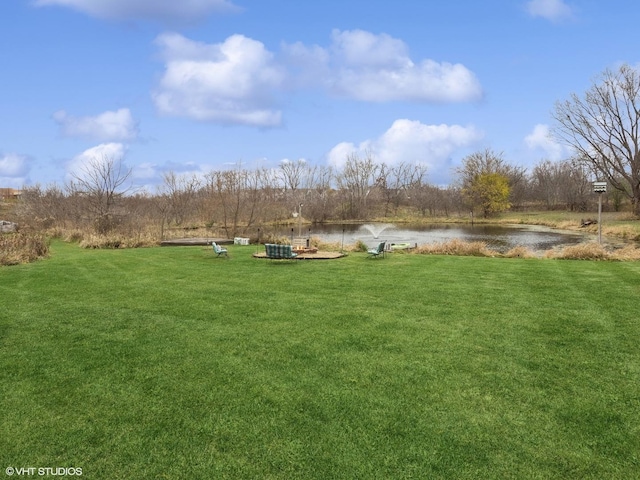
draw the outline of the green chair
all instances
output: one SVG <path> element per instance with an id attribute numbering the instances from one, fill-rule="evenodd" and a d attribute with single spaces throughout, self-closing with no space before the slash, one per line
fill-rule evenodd
<path id="1" fill-rule="evenodd" d="M 219 258 L 221 255 L 228 256 L 228 252 L 227 249 L 220 247 L 216 242 L 212 242 L 211 244 L 215 253 L 216 253 Z"/>
<path id="2" fill-rule="evenodd" d="M 384 259 L 385 246 L 386 242 L 382 241 L 376 248 L 368 250 L 369 257 L 367 258 L 376 258 L 380 256 L 381 254 Z"/>

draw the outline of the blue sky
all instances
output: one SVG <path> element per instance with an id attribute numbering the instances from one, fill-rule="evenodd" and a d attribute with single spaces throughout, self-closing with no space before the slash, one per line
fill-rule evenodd
<path id="1" fill-rule="evenodd" d="M 429 183 L 447 184 L 465 155 L 488 148 L 501 153 L 510 164 L 529 167 L 544 159 L 559 160 L 570 153 L 547 137 L 555 102 L 586 91 L 600 73 L 624 63 L 640 66 L 637 33 L 640 3 L 623 0 L 304 0 L 1 0 L 0 5 L 0 186 L 19 188 L 24 185 L 64 183 L 90 159 L 120 158 L 132 169 L 134 182 L 153 191 L 166 171 L 196 175 L 241 164 L 247 168 L 277 168 L 280 162 L 298 160 L 340 168 L 349 153 L 370 154 L 380 163 L 422 162 L 427 165 Z"/>

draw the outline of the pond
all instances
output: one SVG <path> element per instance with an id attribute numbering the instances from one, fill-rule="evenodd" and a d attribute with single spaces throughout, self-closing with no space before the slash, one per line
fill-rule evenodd
<path id="1" fill-rule="evenodd" d="M 538 226 L 514 225 L 478 225 L 438 224 L 423 226 L 380 224 L 373 223 L 362 225 L 352 224 L 303 226 L 301 230 L 303 236 L 317 236 L 328 242 L 339 242 L 345 245 L 353 244 L 360 240 L 370 247 L 374 247 L 381 241 L 396 243 L 424 244 L 445 242 L 457 239 L 467 242 L 484 242 L 492 250 L 503 253 L 517 246 L 522 246 L 534 251 L 548 250 L 556 247 L 576 244 L 597 238 L 593 235 L 581 232 L 560 231 Z M 280 234 L 291 236 L 298 236 L 299 228 L 282 229 Z"/>

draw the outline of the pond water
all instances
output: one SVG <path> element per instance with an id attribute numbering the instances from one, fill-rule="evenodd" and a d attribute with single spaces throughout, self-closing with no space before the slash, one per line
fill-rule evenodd
<path id="1" fill-rule="evenodd" d="M 534 251 L 547 250 L 561 246 L 572 245 L 595 239 L 593 235 L 580 232 L 560 231 L 538 226 L 512 225 L 465 225 L 439 224 L 424 226 L 373 224 L 362 225 L 347 224 L 341 225 L 304 226 L 301 230 L 303 236 L 317 236 L 329 242 L 339 242 L 345 245 L 353 244 L 359 240 L 372 248 L 380 242 L 422 244 L 447 242 L 456 239 L 468 242 L 484 242 L 492 250 L 503 253 L 517 246 L 522 246 Z M 299 231 L 298 227 L 284 230 L 280 234 L 297 236 Z"/>

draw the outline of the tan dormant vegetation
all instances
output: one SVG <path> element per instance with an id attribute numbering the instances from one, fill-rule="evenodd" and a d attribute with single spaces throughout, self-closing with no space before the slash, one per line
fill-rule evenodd
<path id="1" fill-rule="evenodd" d="M 49 255 L 49 243 L 45 236 L 40 234 L 14 233 L 9 234 L 0 234 L 0 265 L 14 265 L 36 261 Z"/>
<path id="2" fill-rule="evenodd" d="M 587 242 L 541 252 L 535 252 L 525 247 L 517 246 L 504 253 L 500 253 L 489 249 L 484 242 L 465 242 L 461 240 L 456 239 L 449 241 L 423 245 L 411 250 L 411 253 L 420 254 L 443 255 L 472 256 L 514 258 L 536 258 L 559 259 L 627 261 L 640 261 L 640 248 L 633 245 L 627 245 L 621 248 L 608 248 L 600 244 L 592 242 Z"/>
<path id="3" fill-rule="evenodd" d="M 437 243 L 421 245 L 411 251 L 418 254 L 430 254 L 447 255 L 468 256 L 493 257 L 500 255 L 497 252 L 490 250 L 484 242 L 467 242 L 457 239 L 456 239 L 445 242 L 437 242 Z"/>
<path id="4" fill-rule="evenodd" d="M 599 243 L 589 242 L 576 245 L 568 246 L 558 250 L 551 250 L 545 253 L 545 258 L 584 260 L 602 260 L 625 261 L 635 261 L 640 260 L 640 249 L 632 245 L 627 245 L 619 249 L 608 249 Z"/>

